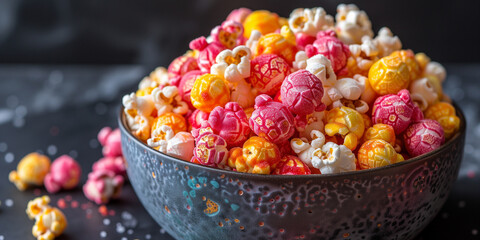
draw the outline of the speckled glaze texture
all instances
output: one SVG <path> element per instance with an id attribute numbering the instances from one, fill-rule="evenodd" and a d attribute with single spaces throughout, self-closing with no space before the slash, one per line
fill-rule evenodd
<path id="1" fill-rule="evenodd" d="M 123 117 L 119 121 L 122 137 L 123 152 L 128 164 L 127 170 L 131 183 L 143 205 L 155 220 L 174 237 L 178 239 L 410 239 L 417 235 L 436 215 L 444 203 L 457 176 L 462 157 L 465 138 L 465 122 L 462 111 L 457 108 L 461 123 L 460 131 L 440 148 L 425 155 L 402 162 L 379 168 L 341 174 L 286 176 L 245 174 L 197 165 L 170 157 L 154 150 L 137 140 L 126 130 Z"/>

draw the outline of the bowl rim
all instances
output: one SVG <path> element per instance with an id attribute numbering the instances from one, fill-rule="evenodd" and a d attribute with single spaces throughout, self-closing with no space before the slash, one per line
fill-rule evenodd
<path id="1" fill-rule="evenodd" d="M 270 174 L 266 175 L 261 174 L 247 173 L 221 169 L 203 165 L 193 163 L 173 157 L 158 151 L 152 148 L 140 140 L 132 134 L 127 125 L 123 106 L 121 106 L 118 118 L 118 124 L 122 133 L 126 131 L 127 137 L 132 138 L 134 142 L 142 147 L 143 149 L 161 157 L 179 164 L 184 164 L 189 167 L 198 168 L 205 171 L 215 172 L 219 174 L 231 175 L 237 178 L 252 178 L 260 180 L 300 180 L 325 179 L 340 177 L 358 177 L 401 166 L 415 164 L 416 162 L 424 160 L 448 148 L 456 142 L 463 138 L 466 133 L 466 121 L 464 113 L 454 101 L 450 102 L 454 107 L 456 111 L 456 115 L 460 118 L 460 127 L 458 132 L 450 139 L 437 149 L 422 155 L 414 157 L 404 161 L 380 167 L 346 172 L 326 174 L 294 175 L 274 175 Z"/>

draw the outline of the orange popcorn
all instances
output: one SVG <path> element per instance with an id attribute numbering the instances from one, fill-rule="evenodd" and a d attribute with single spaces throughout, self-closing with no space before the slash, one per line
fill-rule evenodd
<path id="1" fill-rule="evenodd" d="M 262 54 L 275 54 L 284 58 L 290 65 L 295 59 L 295 55 L 297 51 L 295 40 L 295 37 L 291 31 L 287 26 L 283 26 L 280 33 L 271 33 L 263 36 L 259 39 L 254 52 L 254 56 L 258 56 Z"/>
<path id="2" fill-rule="evenodd" d="M 196 108 L 200 110 L 208 113 L 212 111 L 216 106 L 224 107 L 226 103 L 230 101 L 230 91 L 224 79 L 218 75 L 210 74 L 204 74 L 196 79 L 192 88 L 191 93 L 191 99 L 192 105 Z"/>
<path id="3" fill-rule="evenodd" d="M 17 166 L 17 170 L 11 171 L 8 177 L 10 182 L 14 183 L 17 188 L 21 191 L 23 191 L 31 185 L 41 186 L 43 185 L 45 176 L 47 175 L 50 169 L 50 160 L 47 156 L 39 154 L 34 152 L 27 155 L 19 162 Z"/>
<path id="4" fill-rule="evenodd" d="M 389 143 L 393 146 L 397 145 L 396 144 L 396 136 L 393 127 L 389 125 L 385 124 L 376 124 L 366 130 L 364 134 L 363 139 L 365 141 L 376 139 L 380 139 L 385 141 Z"/>
<path id="5" fill-rule="evenodd" d="M 273 173 L 275 175 L 307 175 L 311 174 L 311 171 L 308 166 L 297 157 L 295 156 L 289 155 L 284 156 L 277 165 Z"/>
<path id="6" fill-rule="evenodd" d="M 227 162 L 228 166 L 232 168 L 232 169 L 236 169 L 237 163 L 240 167 L 241 166 L 245 165 L 245 161 L 243 157 L 243 149 L 240 147 L 235 147 L 231 149 L 230 148 L 228 155 Z"/>
<path id="7" fill-rule="evenodd" d="M 459 130 L 460 124 L 460 119 L 456 116 L 456 112 L 454 107 L 450 104 L 445 102 L 439 102 L 426 109 L 425 113 L 425 118 L 435 120 L 440 123 L 444 131 L 445 139 L 447 140 L 451 138 Z"/>
<path id="8" fill-rule="evenodd" d="M 280 160 L 280 152 L 277 146 L 265 139 L 260 137 L 255 136 L 250 138 L 244 143 L 243 148 L 243 157 L 244 161 L 236 162 L 236 170 L 239 172 L 244 172 L 260 174 L 270 174 L 273 170 L 275 166 Z"/>
<path id="9" fill-rule="evenodd" d="M 151 132 L 153 132 L 158 128 L 164 125 L 169 126 L 174 132 L 174 134 L 187 130 L 187 127 L 185 118 L 181 115 L 174 113 L 171 112 L 163 114 L 155 119 L 152 125 Z"/>
<path id="10" fill-rule="evenodd" d="M 401 57 L 388 56 L 383 58 L 382 58 L 373 64 L 369 71 L 368 76 L 368 80 L 371 86 L 375 92 L 381 95 L 394 94 L 403 89 L 407 88 L 410 82 L 410 72 L 407 64 L 403 62 Z"/>
<path id="11" fill-rule="evenodd" d="M 403 161 L 404 159 L 402 155 L 397 153 L 394 148 L 391 144 L 381 139 L 373 139 L 367 141 L 362 145 L 358 151 L 358 162 L 361 169 L 367 169 L 385 166 L 399 162 Z"/>
<path id="12" fill-rule="evenodd" d="M 257 10 L 248 15 L 243 23 L 244 29 L 244 36 L 248 39 L 250 35 L 253 30 L 258 30 L 263 35 L 274 32 L 281 27 L 280 20 L 279 16 L 266 10 Z"/>
<path id="13" fill-rule="evenodd" d="M 415 55 L 412 50 L 398 50 L 389 55 L 395 57 L 400 57 L 402 60 L 407 66 L 409 70 L 410 74 L 410 80 L 415 80 L 419 78 L 421 74 L 421 70 L 420 65 L 417 61 L 415 57 Z"/>

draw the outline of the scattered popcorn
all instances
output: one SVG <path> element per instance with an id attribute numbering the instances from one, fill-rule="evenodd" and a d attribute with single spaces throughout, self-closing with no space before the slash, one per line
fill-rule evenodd
<path id="1" fill-rule="evenodd" d="M 8 177 L 10 182 L 14 183 L 18 190 L 22 191 L 26 190 L 30 186 L 42 186 L 44 183 L 44 178 L 48 173 L 50 169 L 50 160 L 47 156 L 36 153 L 30 153 L 20 160 L 17 166 L 17 170 L 11 171 Z"/>
<path id="2" fill-rule="evenodd" d="M 121 176 L 126 177 L 126 171 L 125 160 L 123 156 L 114 157 L 105 156 L 105 157 L 100 159 L 93 164 L 92 169 L 95 172 L 103 170 L 107 170 L 112 172 L 116 175 L 120 175 Z"/>
<path id="3" fill-rule="evenodd" d="M 74 188 L 78 185 L 80 179 L 81 173 L 81 167 L 74 159 L 67 155 L 63 155 L 53 161 L 50 168 L 50 172 L 45 176 L 44 183 L 46 188 L 49 193 L 56 193 L 62 189 L 66 189 L 66 190 Z"/>
<path id="4" fill-rule="evenodd" d="M 103 147 L 102 152 L 104 156 L 109 157 L 115 157 L 122 156 L 121 139 L 121 134 L 119 129 L 112 130 L 110 127 L 105 127 L 100 130 L 100 131 L 97 136 L 98 140 Z"/>
<path id="5" fill-rule="evenodd" d="M 122 187 L 124 182 L 124 178 L 119 175 L 115 175 L 115 173 L 111 171 L 104 169 L 103 169 L 89 173 L 87 182 L 83 185 L 83 191 L 85 195 L 89 200 L 93 201 L 97 204 L 104 204 L 108 203 L 111 199 L 118 198 L 120 195 Z"/>
<path id="6" fill-rule="evenodd" d="M 67 226 L 67 220 L 64 214 L 57 208 L 49 206 L 50 200 L 49 196 L 45 196 L 40 197 L 36 198 L 28 202 L 26 213 L 30 219 L 35 219 L 35 223 L 32 229 L 32 235 L 38 239 L 36 240 L 52 240 L 61 235 Z"/>

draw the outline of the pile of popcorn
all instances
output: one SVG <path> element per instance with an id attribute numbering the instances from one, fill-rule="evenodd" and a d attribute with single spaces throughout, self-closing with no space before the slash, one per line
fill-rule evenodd
<path id="1" fill-rule="evenodd" d="M 399 38 L 384 26 L 375 37 L 369 18 L 366 13 L 353 4 L 339 4 L 335 18 L 329 15 L 321 8 L 295 9 L 287 19 L 265 10 L 254 11 L 244 8 L 233 10 L 222 24 L 213 28 L 208 37 L 200 37 L 190 42 L 190 50 L 174 60 L 167 69 L 159 67 L 140 82 L 138 91 L 122 97 L 128 127 L 136 137 L 158 151 L 183 160 L 207 166 L 234 171 L 262 174 L 322 174 L 346 172 L 385 166 L 435 150 L 458 131 L 460 122 L 449 99 L 442 91 L 442 83 L 446 77 L 445 69 L 439 63 L 431 61 L 425 54 L 403 49 Z"/>

